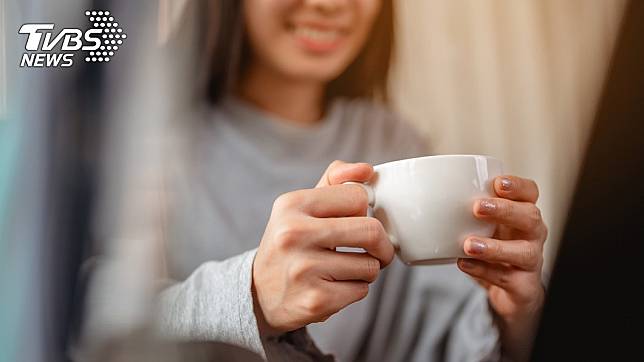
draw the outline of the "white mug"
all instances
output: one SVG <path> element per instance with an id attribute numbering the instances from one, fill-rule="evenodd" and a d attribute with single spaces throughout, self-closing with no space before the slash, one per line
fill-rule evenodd
<path id="1" fill-rule="evenodd" d="M 461 257 L 467 257 L 463 250 L 463 242 L 470 234 L 489 238 L 494 233 L 495 225 L 477 220 L 473 215 L 473 206 L 476 199 L 495 196 L 492 183 L 495 177 L 502 174 L 502 162 L 489 156 L 471 155 L 439 155 L 400 160 L 374 166 L 375 176 L 369 183 L 363 185 L 368 192 L 373 214 L 383 225 L 403 262 L 409 265 L 420 265 L 450 263 Z"/>

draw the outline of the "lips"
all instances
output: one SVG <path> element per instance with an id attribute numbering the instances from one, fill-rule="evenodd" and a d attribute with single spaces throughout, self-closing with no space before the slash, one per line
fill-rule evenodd
<path id="1" fill-rule="evenodd" d="M 339 28 L 335 27 L 325 27 L 310 25 L 294 25 L 292 31 L 298 44 L 307 50 L 318 53 L 327 53 L 337 49 L 340 45 L 345 34 L 346 33 Z"/>

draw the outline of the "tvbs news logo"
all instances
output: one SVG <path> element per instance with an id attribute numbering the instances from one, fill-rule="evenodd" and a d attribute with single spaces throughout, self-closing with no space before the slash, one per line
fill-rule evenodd
<path id="1" fill-rule="evenodd" d="M 75 56 L 80 51 L 84 52 L 83 57 L 85 62 L 96 63 L 109 62 L 123 44 L 127 35 L 109 11 L 86 11 L 85 15 L 90 23 L 90 28 L 84 31 L 76 28 L 66 28 L 56 31 L 54 23 L 33 23 L 23 24 L 19 30 L 19 34 L 26 34 L 25 52 L 22 56 L 19 67 L 36 67 L 40 68 L 63 67 L 70 67 L 74 64 Z"/>

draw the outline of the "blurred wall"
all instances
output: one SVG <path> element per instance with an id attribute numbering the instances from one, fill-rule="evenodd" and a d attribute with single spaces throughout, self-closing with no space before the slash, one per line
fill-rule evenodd
<path id="1" fill-rule="evenodd" d="M 416 124 L 431 142 L 432 153 L 478 153 L 496 156 L 505 162 L 507 172 L 535 179 L 541 187 L 540 206 L 550 230 L 549 240 L 546 244 L 546 270 L 549 270 L 563 224 L 578 168 L 625 3 L 621 0 L 405 0 L 396 2 L 398 11 L 397 62 L 392 89 L 394 101 L 399 111 Z"/>

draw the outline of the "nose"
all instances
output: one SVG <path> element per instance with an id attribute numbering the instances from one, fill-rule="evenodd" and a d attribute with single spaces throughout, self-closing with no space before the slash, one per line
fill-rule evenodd
<path id="1" fill-rule="evenodd" d="M 347 5 L 348 0 L 307 0 L 306 3 L 310 6 L 323 13 L 328 14 L 336 13 L 337 12 Z"/>

